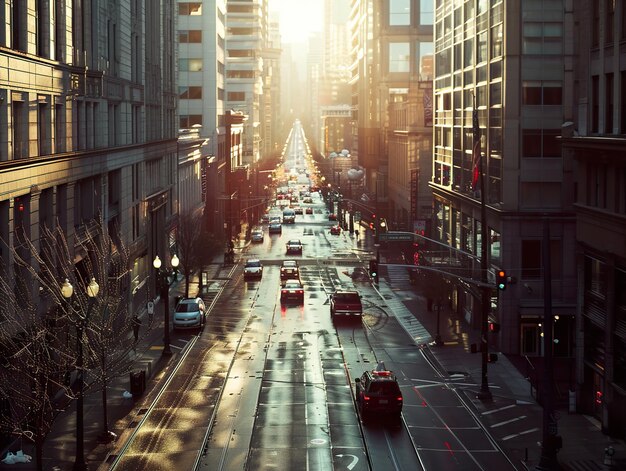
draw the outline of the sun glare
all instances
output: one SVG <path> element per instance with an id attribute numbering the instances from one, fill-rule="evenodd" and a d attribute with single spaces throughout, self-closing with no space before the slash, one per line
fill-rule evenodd
<path id="1" fill-rule="evenodd" d="M 272 4 L 279 14 L 281 36 L 283 42 L 303 42 L 307 41 L 309 34 L 315 31 L 321 31 L 322 27 L 323 7 L 322 0 L 308 0 L 304 1 L 290 0 L 272 0 Z"/>

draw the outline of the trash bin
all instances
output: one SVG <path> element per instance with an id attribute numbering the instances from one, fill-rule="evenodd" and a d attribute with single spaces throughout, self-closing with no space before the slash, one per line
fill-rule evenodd
<path id="1" fill-rule="evenodd" d="M 130 372 L 130 391 L 134 398 L 142 395 L 145 390 L 145 371 L 141 370 L 135 370 Z"/>

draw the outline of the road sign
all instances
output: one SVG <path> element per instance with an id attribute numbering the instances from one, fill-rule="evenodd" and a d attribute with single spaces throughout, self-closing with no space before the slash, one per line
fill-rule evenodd
<path id="1" fill-rule="evenodd" d="M 413 234 L 407 233 L 381 232 L 378 236 L 380 241 L 413 241 Z"/>
<path id="2" fill-rule="evenodd" d="M 362 216 L 360 211 L 356 211 L 354 214 L 354 218 L 357 222 L 361 221 L 361 218 Z"/>

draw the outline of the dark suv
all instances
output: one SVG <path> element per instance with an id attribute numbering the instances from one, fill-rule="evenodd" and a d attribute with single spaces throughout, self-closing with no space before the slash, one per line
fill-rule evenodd
<path id="1" fill-rule="evenodd" d="M 375 414 L 381 417 L 390 417 L 400 420 L 403 402 L 403 397 L 398 384 L 396 376 L 393 372 L 386 369 L 383 362 L 380 362 L 376 369 L 364 372 L 361 378 L 355 380 L 356 386 L 356 397 L 358 410 L 361 417 L 364 420 Z"/>

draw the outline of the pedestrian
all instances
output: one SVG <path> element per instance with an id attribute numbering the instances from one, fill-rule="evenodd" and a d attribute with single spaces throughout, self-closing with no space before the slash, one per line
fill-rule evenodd
<path id="1" fill-rule="evenodd" d="M 137 343 L 139 339 L 139 331 L 141 323 L 141 321 L 137 315 L 134 315 L 132 319 L 132 326 L 134 337 L 135 343 Z"/>

